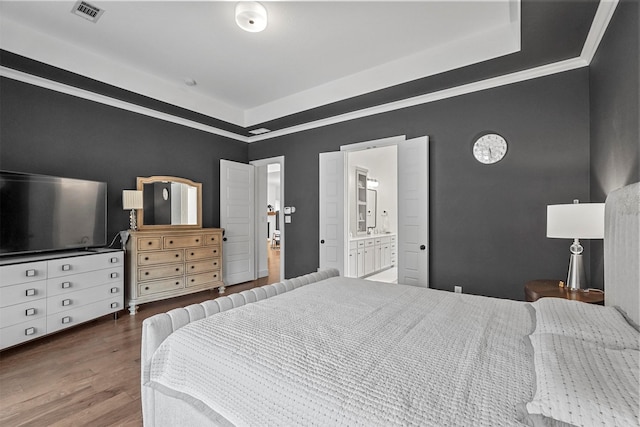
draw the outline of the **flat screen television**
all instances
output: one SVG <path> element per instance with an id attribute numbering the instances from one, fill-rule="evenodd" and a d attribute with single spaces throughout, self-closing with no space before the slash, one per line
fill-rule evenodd
<path id="1" fill-rule="evenodd" d="M 0 256 L 78 249 L 86 249 L 106 245 L 107 207 L 107 183 L 101 182 L 4 171 L 0 171 Z"/>

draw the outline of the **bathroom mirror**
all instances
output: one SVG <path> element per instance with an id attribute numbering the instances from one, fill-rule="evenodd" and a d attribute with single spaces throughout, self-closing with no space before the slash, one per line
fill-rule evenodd
<path id="1" fill-rule="evenodd" d="M 137 177 L 137 190 L 143 191 L 143 209 L 138 210 L 137 214 L 138 226 L 141 230 L 159 228 L 202 228 L 202 222 L 202 184 L 183 178 L 168 176 Z"/>
<path id="2" fill-rule="evenodd" d="M 375 190 L 367 189 L 367 208 L 366 225 L 367 229 L 372 228 L 376 228 L 377 208 L 377 191 Z"/>

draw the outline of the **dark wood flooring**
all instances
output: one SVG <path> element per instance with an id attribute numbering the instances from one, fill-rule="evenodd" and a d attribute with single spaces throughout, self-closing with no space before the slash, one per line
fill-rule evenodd
<path id="1" fill-rule="evenodd" d="M 0 352 L 0 426 L 142 426 L 140 394 L 140 342 L 142 321 L 147 317 L 176 308 L 218 297 L 218 291 L 206 291 L 195 294 L 142 305 L 137 315 L 131 317 L 127 311 L 122 311 L 118 319 L 106 316 L 73 328 Z M 233 293 L 279 281 L 279 250 L 269 248 L 269 277 L 228 287 L 226 294 Z"/>

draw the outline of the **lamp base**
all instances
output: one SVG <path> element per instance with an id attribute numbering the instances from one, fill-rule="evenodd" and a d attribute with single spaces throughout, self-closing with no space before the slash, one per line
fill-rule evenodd
<path id="1" fill-rule="evenodd" d="M 570 258 L 569 268 L 566 287 L 571 291 L 576 291 L 588 288 L 585 275 L 583 260 L 581 254 L 572 254 Z"/>
<path id="2" fill-rule="evenodd" d="M 136 213 L 135 209 L 131 209 L 130 214 L 130 229 L 133 231 L 137 231 L 137 226 Z"/>

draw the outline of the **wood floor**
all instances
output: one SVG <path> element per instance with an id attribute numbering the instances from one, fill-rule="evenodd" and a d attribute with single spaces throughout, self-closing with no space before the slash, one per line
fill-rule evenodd
<path id="1" fill-rule="evenodd" d="M 140 341 L 142 320 L 157 313 L 218 297 L 218 291 L 207 291 L 199 293 L 143 305 L 136 316 L 129 316 L 125 310 L 121 312 L 119 318 L 114 320 L 112 316 L 105 316 L 77 327 L 0 352 L 0 426 L 142 426 L 140 394 Z M 258 286 L 279 281 L 279 249 L 269 249 L 269 276 L 258 280 L 228 287 L 226 294 L 238 292 Z"/>

